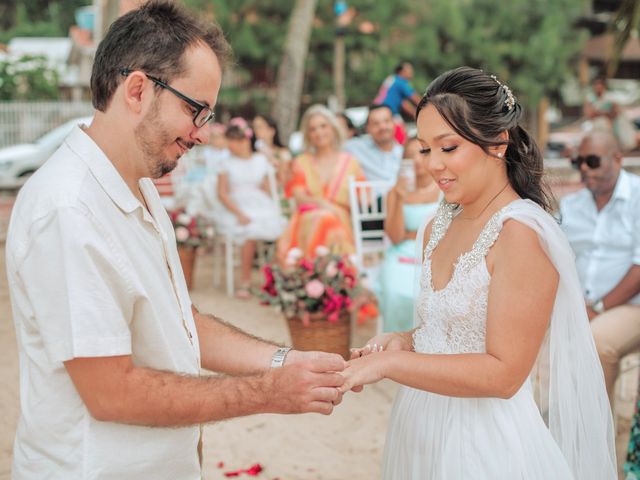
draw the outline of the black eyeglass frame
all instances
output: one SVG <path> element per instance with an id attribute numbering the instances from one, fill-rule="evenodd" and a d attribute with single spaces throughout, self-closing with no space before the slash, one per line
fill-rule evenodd
<path id="1" fill-rule="evenodd" d="M 169 91 L 188 104 L 195 109 L 192 121 L 196 128 L 201 128 L 215 118 L 215 113 L 209 106 L 191 98 L 165 83 L 161 80 L 142 71 L 148 79 L 149 79 L 159 86 Z M 124 68 L 120 70 L 121 75 L 127 76 L 133 71 L 127 68 Z M 198 118 L 205 109 L 208 113 L 198 122 Z"/>
<path id="2" fill-rule="evenodd" d="M 587 166 L 591 169 L 596 169 L 600 167 L 602 163 L 602 157 L 598 155 L 592 154 L 582 156 L 577 156 L 570 159 L 572 167 L 576 169 L 580 169 L 582 163 L 586 163 Z"/>

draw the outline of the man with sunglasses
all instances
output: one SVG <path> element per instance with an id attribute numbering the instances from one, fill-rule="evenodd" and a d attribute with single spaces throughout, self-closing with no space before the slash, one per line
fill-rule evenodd
<path id="1" fill-rule="evenodd" d="M 611 401 L 614 384 L 618 374 L 620 358 L 640 348 L 640 177 L 621 169 L 622 155 L 616 138 L 610 131 L 594 131 L 584 137 L 578 149 L 578 155 L 571 160 L 572 165 L 579 170 L 585 188 L 562 199 L 560 205 L 562 226 L 576 255 L 576 265 L 583 290 L 594 337 L 605 375 L 606 386 Z"/>
<path id="2" fill-rule="evenodd" d="M 231 51 L 218 26 L 202 23 L 169 0 L 153 0 L 116 20 L 97 49 L 91 82 L 95 116 L 90 126 L 78 126 L 65 140 L 64 144 L 23 187 L 14 206 L 6 245 L 7 271 L 20 357 L 21 414 L 16 435 L 12 479 L 202 479 L 200 442 L 203 423 L 257 413 L 330 412 L 341 399 L 343 359 L 339 355 L 296 351 L 254 338 L 210 315 L 200 314 L 191 302 L 178 257 L 172 225 L 150 180 L 174 169 L 181 156 L 195 144 L 206 143 L 224 65 Z M 229 376 L 201 376 L 200 368 L 223 373 Z"/>

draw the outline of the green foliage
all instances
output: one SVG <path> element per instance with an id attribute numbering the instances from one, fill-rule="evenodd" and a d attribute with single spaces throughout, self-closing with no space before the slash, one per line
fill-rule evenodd
<path id="1" fill-rule="evenodd" d="M 15 9 L 9 9 L 5 7 L 6 13 L 12 17 L 3 19 L 4 24 L 11 26 L 0 31 L 0 43 L 8 43 L 12 37 L 39 37 L 66 36 L 70 26 L 75 23 L 74 15 L 77 8 L 90 4 L 91 0 L 56 0 L 52 1 L 36 0 L 26 0 L 18 3 Z"/>
<path id="2" fill-rule="evenodd" d="M 58 72 L 48 67 L 46 58 L 41 56 L 30 56 L 26 55 L 17 60 L 0 60 L 0 100 L 4 101 L 11 100 L 54 100 L 58 98 Z"/>
<path id="3" fill-rule="evenodd" d="M 582 13 L 582 0 L 513 0 L 499 3 L 494 0 L 431 0 L 428 5 L 416 10 L 418 28 L 415 32 L 414 46 L 416 54 L 413 58 L 417 73 L 424 72 L 431 78 L 448 69 L 463 65 L 481 68 L 494 73 L 511 87 L 523 104 L 531 106 L 536 105 L 542 96 L 552 94 L 557 91 L 570 71 L 572 60 L 580 49 L 584 36 L 572 28 L 573 21 Z M 416 83 L 420 90 L 427 84 Z"/>
<path id="4" fill-rule="evenodd" d="M 380 84 L 401 60 L 411 60 L 415 68 L 414 87 L 421 93 L 433 78 L 446 70 L 463 65 L 478 67 L 494 73 L 509 85 L 523 105 L 534 106 L 543 95 L 554 95 L 570 71 L 571 62 L 579 50 L 584 37 L 572 28 L 574 21 L 582 12 L 583 0 L 512 0 L 505 2 L 494 0 L 396 0 L 389 2 L 370 0 L 349 0 L 347 4 L 358 12 L 344 37 L 347 55 L 346 73 L 347 105 L 368 105 L 374 97 Z M 271 105 L 264 102 L 251 106 L 246 103 L 257 97 L 271 99 L 282 54 L 292 2 L 241 0 L 230 2 L 219 0 L 183 0 L 186 5 L 197 10 L 200 14 L 219 21 L 235 51 L 238 75 L 252 79 L 246 84 L 239 82 L 231 88 L 222 88 L 218 104 L 234 112 L 251 110 L 264 113 L 270 111 Z M 334 0 L 319 0 L 307 58 L 302 109 L 314 102 L 325 103 L 333 91 L 333 64 L 335 32 Z M 375 27 L 371 33 L 361 33 L 361 26 L 367 22 Z M 262 90 L 265 94 L 256 96 L 255 89 Z"/>

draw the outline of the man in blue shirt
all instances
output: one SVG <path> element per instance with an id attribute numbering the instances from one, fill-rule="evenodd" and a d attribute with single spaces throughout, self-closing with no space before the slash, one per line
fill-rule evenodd
<path id="1" fill-rule="evenodd" d="M 344 150 L 352 154 L 362 167 L 367 180 L 388 182 L 388 191 L 395 184 L 402 157 L 403 149 L 401 145 L 396 142 L 394 134 L 394 124 L 391 111 L 387 105 L 375 105 L 370 107 L 365 127 L 367 135 L 350 138 L 344 145 Z M 383 226 L 383 221 L 368 221 L 363 223 L 363 230 L 381 230 Z M 379 208 L 381 208 L 382 198 L 378 198 Z"/>
<path id="2" fill-rule="evenodd" d="M 395 141 L 394 134 L 394 123 L 390 108 L 384 104 L 370 107 L 365 127 L 366 135 L 352 138 L 345 143 L 344 150 L 350 153 L 355 157 L 362 167 L 367 180 L 383 180 L 389 182 L 389 189 L 395 183 L 402 156 L 402 146 Z"/>
<path id="3" fill-rule="evenodd" d="M 373 103 L 380 104 L 388 106 L 394 116 L 398 116 L 403 111 L 412 117 L 415 117 L 415 109 L 420 100 L 420 96 L 416 94 L 415 89 L 411 86 L 410 81 L 413 76 L 413 68 L 410 62 L 401 62 L 395 69 L 395 75 L 391 77 L 387 77 L 383 83 Z"/>

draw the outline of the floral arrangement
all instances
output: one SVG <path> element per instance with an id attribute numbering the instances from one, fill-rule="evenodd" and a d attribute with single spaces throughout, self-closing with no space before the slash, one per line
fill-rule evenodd
<path id="1" fill-rule="evenodd" d="M 195 247 L 199 246 L 214 237 L 214 231 L 213 227 L 205 222 L 201 216 L 188 214 L 183 208 L 172 210 L 168 212 L 170 218 L 173 225 L 177 244 Z"/>
<path id="2" fill-rule="evenodd" d="M 272 264 L 264 267 L 265 282 L 261 290 L 262 304 L 278 306 L 286 317 L 300 317 L 305 325 L 309 323 L 311 313 L 321 312 L 327 315 L 328 322 L 337 322 L 340 312 L 346 309 L 358 311 L 358 322 L 362 323 L 368 319 L 377 317 L 378 312 L 374 297 L 365 287 L 365 279 L 359 277 L 355 267 L 348 257 L 330 253 L 328 247 L 318 246 L 315 259 L 304 258 L 301 249 L 295 248 L 288 252 L 284 267 Z"/>

